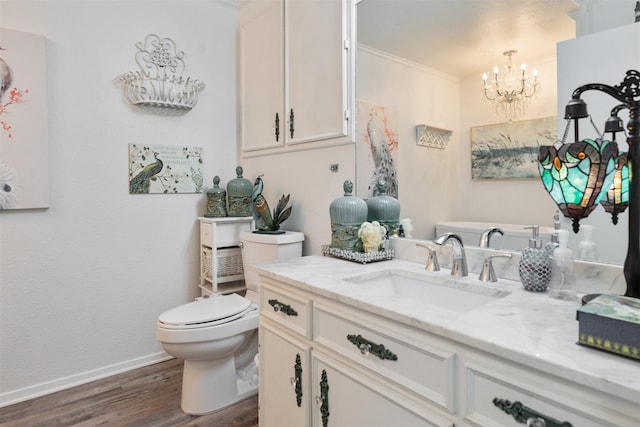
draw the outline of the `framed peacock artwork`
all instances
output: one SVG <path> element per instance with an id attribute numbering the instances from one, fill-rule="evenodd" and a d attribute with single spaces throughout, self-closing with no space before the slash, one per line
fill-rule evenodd
<path id="1" fill-rule="evenodd" d="M 166 194 L 189 193 L 202 193 L 203 189 L 202 164 L 202 147 L 197 147 L 129 144 L 129 194 Z"/>
<path id="2" fill-rule="evenodd" d="M 397 159 L 399 146 L 397 128 L 397 114 L 395 110 L 382 106 L 361 101 L 357 101 L 357 135 L 356 139 L 357 147 L 357 182 L 356 193 L 360 198 L 365 199 L 378 195 L 377 183 L 381 178 L 386 182 L 386 195 L 398 198 L 398 193 Z"/>
<path id="3" fill-rule="evenodd" d="M 0 28 L 0 210 L 39 209 L 49 207 L 49 169 L 46 70 L 46 38 L 40 35 Z"/>

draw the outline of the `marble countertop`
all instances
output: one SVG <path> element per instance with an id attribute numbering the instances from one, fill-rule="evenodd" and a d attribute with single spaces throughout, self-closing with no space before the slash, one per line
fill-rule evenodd
<path id="1" fill-rule="evenodd" d="M 343 279 L 382 270 L 399 268 L 417 274 L 449 276 L 449 271 L 444 269 L 438 272 L 425 272 L 423 264 L 400 260 L 385 261 L 365 265 L 324 256 L 307 256 L 291 260 L 260 264 L 254 268 L 262 275 L 277 279 L 296 288 L 314 293 L 426 331 L 585 386 L 621 397 L 632 402 L 640 402 L 640 362 L 586 347 L 577 345 L 578 329 L 576 314 L 579 303 L 552 299 L 547 294 L 526 292 L 520 282 L 501 279 L 496 283 L 485 283 L 478 280 L 476 273 L 457 280 L 463 285 L 480 286 L 495 290 L 510 292 L 507 296 L 464 312 L 457 312 L 407 299 L 394 298 L 371 291 L 364 286 Z"/>

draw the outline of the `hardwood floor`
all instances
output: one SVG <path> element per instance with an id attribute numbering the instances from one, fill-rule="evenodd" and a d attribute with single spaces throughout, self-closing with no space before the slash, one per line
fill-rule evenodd
<path id="1" fill-rule="evenodd" d="M 0 426 L 8 427 L 99 426 L 131 427 L 144 426 L 174 427 L 181 426 L 197 427 L 258 427 L 257 395 L 224 409 L 211 414 L 200 416 L 191 416 L 181 411 L 180 404 L 183 361 L 175 359 L 168 361 L 145 367 L 31 400 L 0 408 Z"/>

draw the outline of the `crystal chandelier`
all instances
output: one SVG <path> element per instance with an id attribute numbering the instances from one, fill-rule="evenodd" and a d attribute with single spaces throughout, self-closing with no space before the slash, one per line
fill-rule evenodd
<path id="1" fill-rule="evenodd" d="M 497 113 L 503 115 L 509 120 L 513 119 L 516 115 L 525 113 L 531 98 L 539 91 L 540 85 L 537 76 L 537 70 L 534 69 L 530 78 L 526 74 L 526 65 L 523 63 L 517 71 L 512 64 L 512 58 L 517 52 L 517 50 L 509 50 L 502 53 L 508 57 L 508 63 L 503 66 L 501 71 L 498 66 L 494 67 L 491 79 L 487 73 L 483 73 L 483 92 L 484 96 L 487 100 L 491 101 Z"/>

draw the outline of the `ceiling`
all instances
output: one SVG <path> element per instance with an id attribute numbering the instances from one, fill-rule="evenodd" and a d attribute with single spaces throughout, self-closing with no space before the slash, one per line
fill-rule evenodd
<path id="1" fill-rule="evenodd" d="M 567 15 L 578 8 L 574 0 L 363 0 L 357 5 L 358 42 L 368 46 L 457 77 L 464 77 L 489 71 L 496 65 L 507 63 L 503 51 L 514 49 L 518 51 L 513 60 L 517 64 L 555 57 L 557 42 L 575 38 L 575 21 Z"/>

